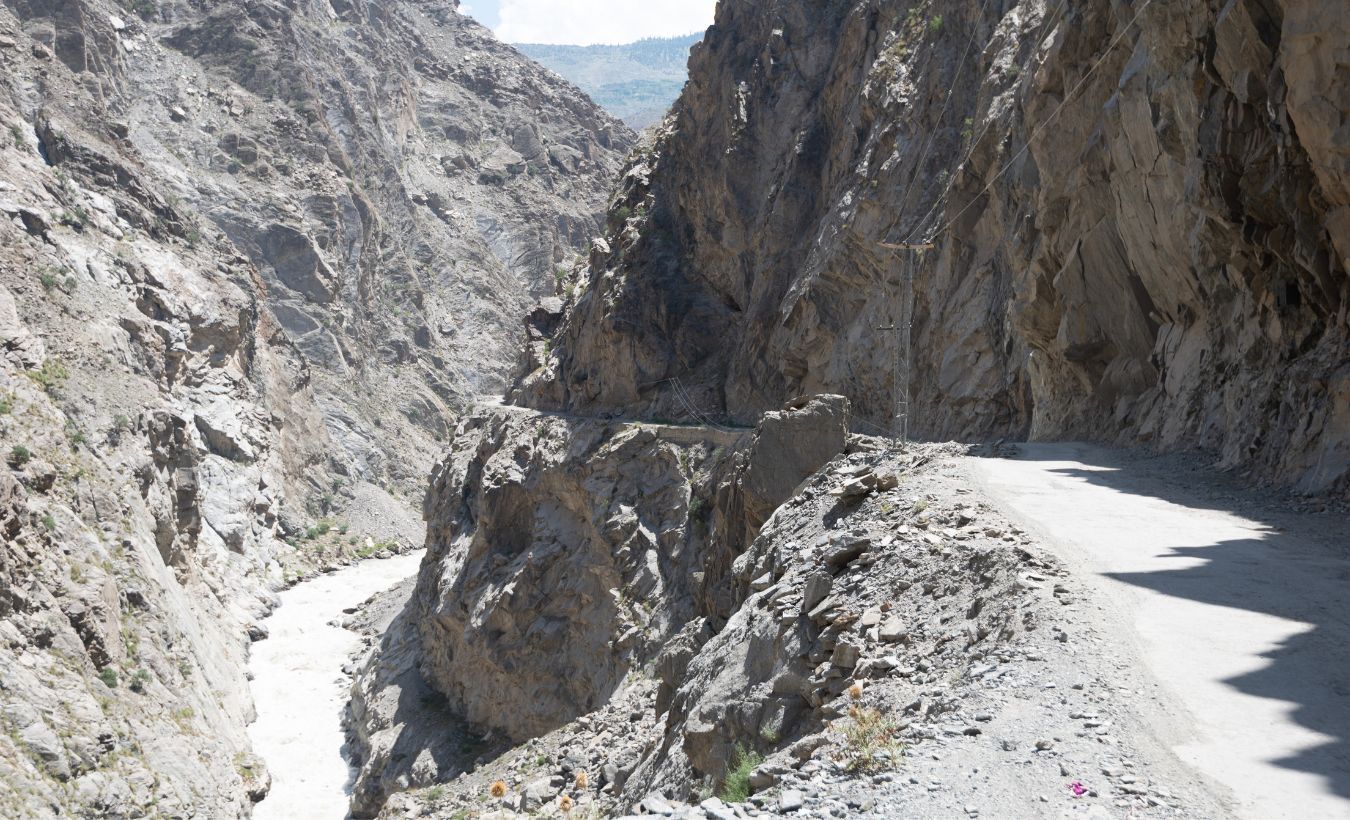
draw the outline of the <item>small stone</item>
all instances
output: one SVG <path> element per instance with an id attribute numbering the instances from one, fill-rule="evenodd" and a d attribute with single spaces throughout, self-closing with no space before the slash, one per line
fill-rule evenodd
<path id="1" fill-rule="evenodd" d="M 890 643 L 897 643 L 906 641 L 908 634 L 902 621 L 898 618 L 893 617 L 886 620 L 880 629 L 879 636 L 881 640 Z"/>
<path id="2" fill-rule="evenodd" d="M 778 811 L 782 813 L 789 813 L 798 811 L 803 807 L 805 800 L 802 792 L 794 789 L 789 789 L 782 792 L 779 797 L 778 806 Z"/>
<path id="3" fill-rule="evenodd" d="M 836 645 L 831 657 L 831 664 L 842 669 L 851 669 L 856 667 L 860 654 L 860 648 L 848 642 L 841 642 Z"/>
<path id="4" fill-rule="evenodd" d="M 801 608 L 802 613 L 809 613 L 828 596 L 833 584 L 833 579 L 828 573 L 816 572 L 806 579 Z"/>
<path id="5" fill-rule="evenodd" d="M 1054 743 L 1049 740 L 1042 739 L 1037 741 L 1035 745 L 1038 751 L 1048 751 L 1054 749 Z"/>
<path id="6" fill-rule="evenodd" d="M 673 814 L 675 810 L 663 797 L 654 793 L 649 795 L 641 801 L 640 808 L 647 813 L 664 816 L 669 816 Z"/>

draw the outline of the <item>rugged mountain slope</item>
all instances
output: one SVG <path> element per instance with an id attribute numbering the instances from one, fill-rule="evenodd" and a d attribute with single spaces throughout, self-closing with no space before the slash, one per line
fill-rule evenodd
<path id="1" fill-rule="evenodd" d="M 622 125 L 440 2 L 137 2 L 6 0 L 0 17 L 0 458 L 0 814 L 7 816 L 238 816 L 266 792 L 266 771 L 249 753 L 244 728 L 251 714 L 243 660 L 275 586 L 395 534 L 400 524 L 366 513 L 400 506 L 389 494 L 419 490 L 433 451 L 466 396 L 501 387 L 516 346 L 517 316 L 529 299 L 554 290 L 554 267 L 585 240 L 630 135 Z"/>
<path id="2" fill-rule="evenodd" d="M 913 429 L 927 436 L 1087 436 L 1214 449 L 1225 462 L 1311 490 L 1345 488 L 1350 478 L 1350 350 L 1347 346 L 1350 146 L 1339 123 L 1349 106 L 1344 15 L 1326 4 L 1303 0 L 1164 3 L 965 2 L 785 3 L 726 2 L 691 63 L 692 77 L 666 133 L 630 170 L 608 243 L 598 247 L 547 358 L 540 351 L 519 395 L 537 406 L 689 417 L 676 377 L 699 411 L 748 421 L 792 395 L 827 390 L 849 395 L 862 418 L 883 426 L 892 414 L 899 334 L 877 329 L 904 323 L 912 297 Z M 935 246 L 922 254 L 884 246 L 931 239 Z"/>
<path id="3" fill-rule="evenodd" d="M 631 44 L 579 46 L 542 44 L 514 44 L 516 49 L 579 86 L 589 96 L 637 131 L 660 122 L 682 90 L 687 78 L 689 50 L 703 37 L 701 33 L 684 37 L 649 38 Z"/>
<path id="4" fill-rule="evenodd" d="M 869 793 L 885 782 L 848 769 L 849 743 L 875 744 L 904 730 L 907 743 L 981 736 L 980 726 L 921 727 L 904 714 L 942 715 L 960 682 L 1017 656 L 1044 661 L 1039 609 L 1020 598 L 1018 537 L 956 505 L 927 516 L 944 495 L 922 448 L 901 459 L 868 452 L 876 443 L 842 435 L 851 425 L 883 430 L 895 409 L 897 358 L 912 372 L 914 431 L 931 436 L 1087 436 L 1218 451 L 1226 464 L 1314 491 L 1342 492 L 1350 481 L 1350 292 L 1346 187 L 1350 174 L 1345 20 L 1327 5 L 1297 0 L 1184 2 L 726 0 L 691 63 L 691 79 L 664 128 L 627 169 L 601 238 L 557 299 L 533 312 L 515 400 L 543 412 L 531 418 L 509 410 L 465 423 L 427 498 L 429 556 L 407 615 L 421 634 L 420 670 L 454 711 L 486 729 L 487 746 L 434 757 L 442 774 L 506 761 L 519 811 L 566 796 L 628 810 L 657 789 L 682 800 L 727 783 L 741 743 L 783 762 L 751 773 L 751 786 L 764 789 L 786 771 L 835 773 Z M 721 455 L 681 438 L 653 439 L 613 417 L 754 423 L 758 430 Z M 1163 814 L 1173 798 L 1130 779 L 1114 804 L 1129 812 Z M 875 685 L 894 727 L 867 741 L 868 713 L 848 709 Z M 528 761 L 568 736 L 587 749 L 536 775 Z M 818 443 L 820 459 L 765 472 L 766 458 Z M 889 654 L 911 622 L 928 624 L 933 645 Z M 912 355 L 898 358 L 903 329 L 912 316 Z M 756 500 L 757 474 L 776 474 L 774 489 Z M 388 714 L 367 717 L 367 728 L 397 731 Z M 483 799 L 465 775 L 454 799 Z M 885 606 L 902 622 L 882 634 Z M 568 779 L 597 764 L 604 777 Z M 362 679 L 379 679 L 378 654 Z"/>

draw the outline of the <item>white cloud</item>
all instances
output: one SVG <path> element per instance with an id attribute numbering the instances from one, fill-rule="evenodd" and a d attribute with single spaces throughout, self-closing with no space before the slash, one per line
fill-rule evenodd
<path id="1" fill-rule="evenodd" d="M 627 43 L 646 37 L 664 37 L 700 32 L 713 22 L 716 0 L 502 0 L 500 7 L 500 24 L 496 29 L 497 37 L 506 42 L 565 44 Z"/>

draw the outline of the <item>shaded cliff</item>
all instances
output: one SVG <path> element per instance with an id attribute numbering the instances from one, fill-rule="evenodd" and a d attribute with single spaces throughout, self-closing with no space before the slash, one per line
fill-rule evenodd
<path id="1" fill-rule="evenodd" d="M 791 396 L 822 391 L 845 393 L 863 420 L 885 428 L 892 416 L 901 333 L 879 329 L 903 324 L 912 309 L 912 430 L 930 437 L 1082 437 L 1216 450 L 1223 462 L 1310 490 L 1343 489 L 1350 480 L 1350 354 L 1347 342 L 1350 147 L 1339 124 L 1347 107 L 1346 21 L 1330 6 L 1301 0 L 1123 4 L 935 1 L 869 3 L 726 2 L 691 62 L 691 80 L 656 143 L 632 163 L 610 215 L 608 239 L 595 247 L 555 337 L 534 347 L 516 396 L 538 407 L 692 418 L 692 411 L 747 421 Z M 932 241 L 923 252 L 885 247 Z"/>

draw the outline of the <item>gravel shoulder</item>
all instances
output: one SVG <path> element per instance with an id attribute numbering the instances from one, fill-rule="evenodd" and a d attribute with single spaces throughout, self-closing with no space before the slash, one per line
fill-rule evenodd
<path id="1" fill-rule="evenodd" d="M 1350 561 L 1350 525 L 1342 511 L 1324 501 L 1284 498 L 1243 488 L 1190 457 L 1145 457 L 1082 444 L 1020 444 L 1013 459 L 967 459 L 964 466 L 977 488 L 1014 521 L 1044 544 L 1083 590 L 1073 617 L 1088 668 L 1107 672 L 1116 663 L 1137 736 L 1155 762 L 1185 764 L 1170 776 L 1181 782 L 1196 780 L 1218 805 L 1220 816 L 1273 819 L 1350 816 L 1350 758 L 1345 741 L 1350 729 Z"/>

